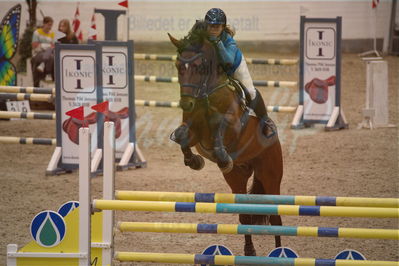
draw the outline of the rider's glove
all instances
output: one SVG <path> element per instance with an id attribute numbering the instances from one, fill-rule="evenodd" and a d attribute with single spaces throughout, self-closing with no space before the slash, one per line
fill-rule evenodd
<path id="1" fill-rule="evenodd" d="M 217 44 L 220 40 L 220 37 L 214 36 L 210 35 L 212 36 L 208 36 L 210 37 L 208 38 L 210 42 L 215 43 L 213 44 Z"/>

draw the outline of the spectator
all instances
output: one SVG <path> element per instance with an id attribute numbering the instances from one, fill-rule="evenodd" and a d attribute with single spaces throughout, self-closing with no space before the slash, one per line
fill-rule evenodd
<path id="1" fill-rule="evenodd" d="M 51 30 L 53 25 L 53 19 L 47 16 L 43 18 L 43 23 L 42 27 L 37 29 L 33 34 L 32 39 L 32 70 L 33 74 L 34 86 L 37 87 L 40 85 L 40 80 L 44 79 L 48 73 L 51 75 L 53 82 L 54 80 L 54 34 Z"/>
<path id="2" fill-rule="evenodd" d="M 66 44 L 78 44 L 78 40 L 73 32 L 72 32 L 69 20 L 67 19 L 63 19 L 59 22 L 58 31 L 59 31 L 65 34 L 65 36 L 59 39 L 58 38 L 58 42 Z"/>

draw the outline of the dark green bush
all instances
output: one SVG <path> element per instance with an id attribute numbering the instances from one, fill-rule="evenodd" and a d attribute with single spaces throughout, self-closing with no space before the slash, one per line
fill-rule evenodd
<path id="1" fill-rule="evenodd" d="M 19 59 L 17 66 L 17 71 L 20 72 L 26 72 L 26 60 L 32 56 L 32 36 L 34 31 L 34 27 L 27 27 L 24 32 L 21 40 L 20 41 L 18 52 L 20 56 Z"/>

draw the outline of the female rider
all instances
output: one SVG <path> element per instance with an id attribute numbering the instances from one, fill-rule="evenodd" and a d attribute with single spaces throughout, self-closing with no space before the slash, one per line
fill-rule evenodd
<path id="1" fill-rule="evenodd" d="M 235 79 L 239 80 L 246 88 L 250 96 L 251 101 L 249 105 L 254 111 L 259 118 L 267 120 L 267 113 L 263 99 L 261 95 L 254 86 L 244 57 L 241 51 L 237 46 L 236 42 L 233 38 L 234 32 L 226 23 L 226 14 L 219 8 L 212 8 L 205 14 L 205 21 L 207 25 L 207 30 L 209 34 L 209 40 L 215 44 L 224 68 L 227 74 Z"/>

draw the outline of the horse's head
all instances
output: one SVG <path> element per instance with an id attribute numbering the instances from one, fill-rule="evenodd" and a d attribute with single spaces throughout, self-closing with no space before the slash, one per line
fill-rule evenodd
<path id="1" fill-rule="evenodd" d="M 196 30 L 192 30 L 188 36 L 181 40 L 177 40 L 169 34 L 170 41 L 178 48 L 178 57 L 176 61 L 176 67 L 178 71 L 178 77 L 180 85 L 180 104 L 184 112 L 191 112 L 196 108 L 203 106 L 203 104 L 208 104 L 208 96 L 213 93 L 215 89 L 217 89 L 219 80 L 225 75 L 218 63 L 218 56 L 214 47 L 207 39 L 207 31 L 201 28 Z"/>

